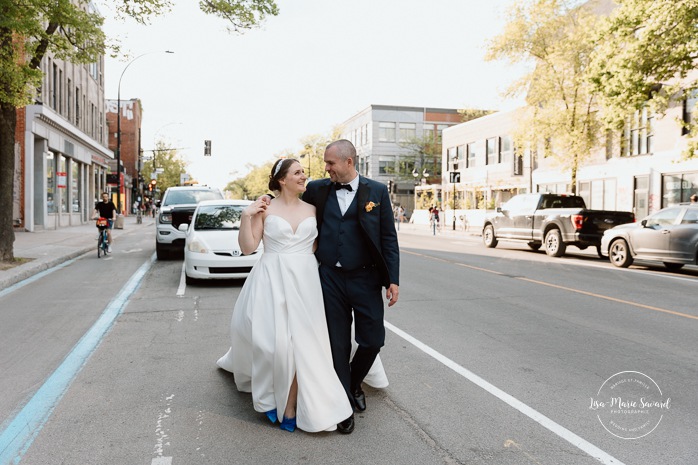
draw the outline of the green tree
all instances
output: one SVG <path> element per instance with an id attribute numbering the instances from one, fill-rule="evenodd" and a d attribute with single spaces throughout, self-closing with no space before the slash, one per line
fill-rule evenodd
<path id="1" fill-rule="evenodd" d="M 463 109 L 458 111 L 458 113 L 461 114 L 461 122 L 466 122 L 488 115 L 495 112 L 491 110 L 475 109 Z"/>
<path id="2" fill-rule="evenodd" d="M 399 145 L 407 150 L 407 153 L 400 155 L 398 162 L 398 168 L 395 179 L 403 181 L 408 180 L 419 181 L 425 175 L 428 183 L 440 183 L 442 170 L 442 143 L 431 134 L 421 137 L 415 137 L 400 143 Z"/>
<path id="3" fill-rule="evenodd" d="M 248 174 L 229 183 L 224 190 L 230 192 L 230 196 L 237 199 L 246 199 L 253 200 L 264 194 L 269 193 L 268 183 L 271 170 L 276 159 L 257 165 L 249 164 L 245 167 L 249 170 Z"/>
<path id="4" fill-rule="evenodd" d="M 585 159 L 597 145 L 602 132 L 592 86 L 586 78 L 586 74 L 594 44 L 593 39 L 596 25 L 600 19 L 587 5 L 577 7 L 578 2 L 567 0 L 545 0 L 525 1 L 519 0 L 513 7 L 504 31 L 489 44 L 486 59 L 507 59 L 512 62 L 524 62 L 532 64 L 532 70 L 508 90 L 509 95 L 526 94 L 526 106 L 514 135 L 515 142 L 536 151 L 540 146 L 545 149 L 545 154 L 555 157 L 563 168 L 569 169 L 571 177 L 571 189 L 576 192 L 577 171 Z"/>
<path id="5" fill-rule="evenodd" d="M 5 207 L 0 209 L 0 261 L 12 262 L 14 258 L 13 248 L 14 236 L 12 221 L 13 181 L 15 166 L 15 136 L 17 109 L 32 102 L 41 83 L 42 77 L 40 66 L 42 60 L 47 54 L 76 63 L 86 63 L 93 62 L 106 51 L 106 38 L 101 28 L 103 20 L 89 5 L 86 0 L 21 0 L 0 0 L 0 204 Z M 205 12 L 227 20 L 231 31 L 243 31 L 257 26 L 266 16 L 279 14 L 275 0 L 200 0 L 200 7 Z M 122 17 L 129 17 L 141 22 L 147 22 L 149 18 L 167 12 L 170 4 L 169 0 L 136 0 L 124 1 L 112 0 L 116 11 Z"/>
<path id="6" fill-rule="evenodd" d="M 304 168 L 309 179 L 313 180 L 325 177 L 324 150 L 329 143 L 339 138 L 339 129 L 334 127 L 330 135 L 321 135 L 319 134 L 307 136 L 300 140 L 303 145 L 302 149 L 291 157 L 297 158 Z"/>
<path id="7" fill-rule="evenodd" d="M 270 172 L 277 158 L 292 158 L 298 160 L 303 167 L 309 180 L 319 179 L 325 177 L 324 150 L 329 143 L 339 138 L 341 134 L 341 127 L 335 126 L 328 135 L 311 135 L 303 137 L 301 141 L 303 148 L 294 153 L 289 151 L 275 156 L 272 160 L 259 165 L 247 164 L 248 175 L 234 179 L 224 189 L 232 198 L 241 199 L 255 199 L 261 195 L 269 193 L 268 185 Z"/>
<path id="8" fill-rule="evenodd" d="M 156 149 L 153 150 L 151 158 L 146 160 L 143 165 L 142 175 L 146 182 L 149 182 L 152 178 L 153 173 L 157 170 L 163 170 L 156 173 L 157 184 L 157 188 L 161 194 L 169 187 L 180 185 L 181 175 L 186 173 L 187 162 L 181 158 L 176 149 L 172 148 L 162 140 L 156 141 Z"/>
<path id="9" fill-rule="evenodd" d="M 650 110 L 660 115 L 665 113 L 671 98 L 686 98 L 698 87 L 698 79 L 690 73 L 695 70 L 698 56 L 698 0 L 616 0 L 619 5 L 601 24 L 596 35 L 596 46 L 589 72 L 590 80 L 599 94 L 599 102 L 603 109 L 605 122 L 614 129 L 622 129 L 629 114 L 648 105 Z M 694 157 L 698 132 L 695 121 L 688 126 L 692 141 L 688 155 Z"/>

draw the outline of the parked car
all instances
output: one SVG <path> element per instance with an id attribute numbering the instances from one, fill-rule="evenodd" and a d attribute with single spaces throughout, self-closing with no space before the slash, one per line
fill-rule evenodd
<path id="1" fill-rule="evenodd" d="M 187 284 L 196 279 L 220 279 L 243 278 L 248 276 L 252 268 L 259 259 L 263 251 L 261 242 L 257 250 L 249 255 L 243 255 L 238 244 L 238 235 L 242 210 L 253 202 L 242 200 L 210 200 L 200 202 L 193 214 L 190 224 L 182 223 L 179 227 L 181 231 L 186 233 L 186 242 L 184 251 L 185 273 Z"/>
<path id="2" fill-rule="evenodd" d="M 223 194 L 219 189 L 205 186 L 174 186 L 166 190 L 159 205 L 159 211 L 156 217 L 156 252 L 158 260 L 168 258 L 174 252 L 181 253 L 185 244 L 185 233 L 179 230 L 179 225 L 183 223 L 190 223 L 195 209 L 198 203 L 203 200 L 223 200 Z"/>
<path id="3" fill-rule="evenodd" d="M 491 248 L 496 246 L 499 240 L 525 241 L 531 249 L 538 250 L 542 245 L 548 255 L 556 257 L 564 256 L 567 245 L 573 245 L 582 250 L 588 247 L 597 247 L 597 253 L 601 256 L 600 243 L 604 231 L 616 225 L 635 221 L 634 214 L 630 212 L 603 210 L 587 210 L 583 197 L 572 195 L 543 193 L 517 194 L 485 219 L 482 234 L 484 245 Z"/>
<path id="4" fill-rule="evenodd" d="M 638 223 L 620 225 L 606 231 L 602 237 L 601 248 L 603 253 L 608 256 L 612 264 L 619 267 L 629 267 L 636 259 L 662 262 L 670 270 L 677 270 L 688 264 L 698 264 L 698 204 L 682 204 L 665 208 L 645 218 Z"/>

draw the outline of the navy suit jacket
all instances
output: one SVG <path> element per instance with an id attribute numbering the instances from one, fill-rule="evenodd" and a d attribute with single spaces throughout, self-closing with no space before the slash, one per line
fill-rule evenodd
<path id="1" fill-rule="evenodd" d="M 390 198 L 387 187 L 382 183 L 360 176 L 358 188 L 355 199 L 357 203 L 359 225 L 369 251 L 381 273 L 382 283 L 387 289 L 391 283 L 399 286 L 399 248 Z M 329 195 L 335 195 L 335 190 L 332 182 L 328 177 L 318 180 L 312 181 L 308 184 L 302 199 L 316 207 L 318 229 L 321 231 L 325 206 Z M 376 206 L 369 207 L 371 202 Z"/>

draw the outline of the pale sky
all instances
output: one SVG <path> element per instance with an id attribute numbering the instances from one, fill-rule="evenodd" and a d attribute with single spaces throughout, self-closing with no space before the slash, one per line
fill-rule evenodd
<path id="1" fill-rule="evenodd" d="M 278 0 L 280 14 L 267 20 L 261 28 L 239 35 L 227 33 L 225 20 L 201 13 L 196 0 L 174 0 L 174 10 L 146 27 L 132 22 L 118 24 L 109 8 L 98 2 L 100 11 L 106 18 L 105 31 L 110 38 L 118 37 L 131 59 L 147 53 L 124 70 L 130 61 L 107 58 L 105 74 L 106 98 L 116 99 L 121 74 L 121 100 L 140 98 L 143 106 L 142 143 L 144 151 L 155 148 L 155 139 L 164 138 L 189 161 L 188 172 L 201 183 L 222 188 L 230 181 L 247 173 L 246 164 L 261 164 L 288 150 L 300 150 L 302 137 L 325 133 L 371 104 L 450 108 L 512 109 L 520 102 L 504 100 L 500 95 L 521 71 L 504 63 L 484 62 L 486 41 L 502 31 L 506 8 L 513 0 Z M 212 140 L 212 157 L 203 157 L 205 139 Z"/>

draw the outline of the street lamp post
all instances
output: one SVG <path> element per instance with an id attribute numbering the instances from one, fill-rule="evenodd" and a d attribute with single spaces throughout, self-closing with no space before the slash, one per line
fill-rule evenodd
<path id="1" fill-rule="evenodd" d="M 121 142 L 121 103 L 120 92 L 121 82 L 124 74 L 131 64 L 141 57 L 154 53 L 166 53 L 171 54 L 175 52 L 167 50 L 160 52 L 151 52 L 145 53 L 134 58 L 126 65 L 120 76 L 118 84 L 117 99 L 117 136 L 116 159 L 116 164 L 117 168 L 116 172 L 117 178 L 117 211 L 120 216 L 121 213 L 121 156 L 120 152 Z"/>

